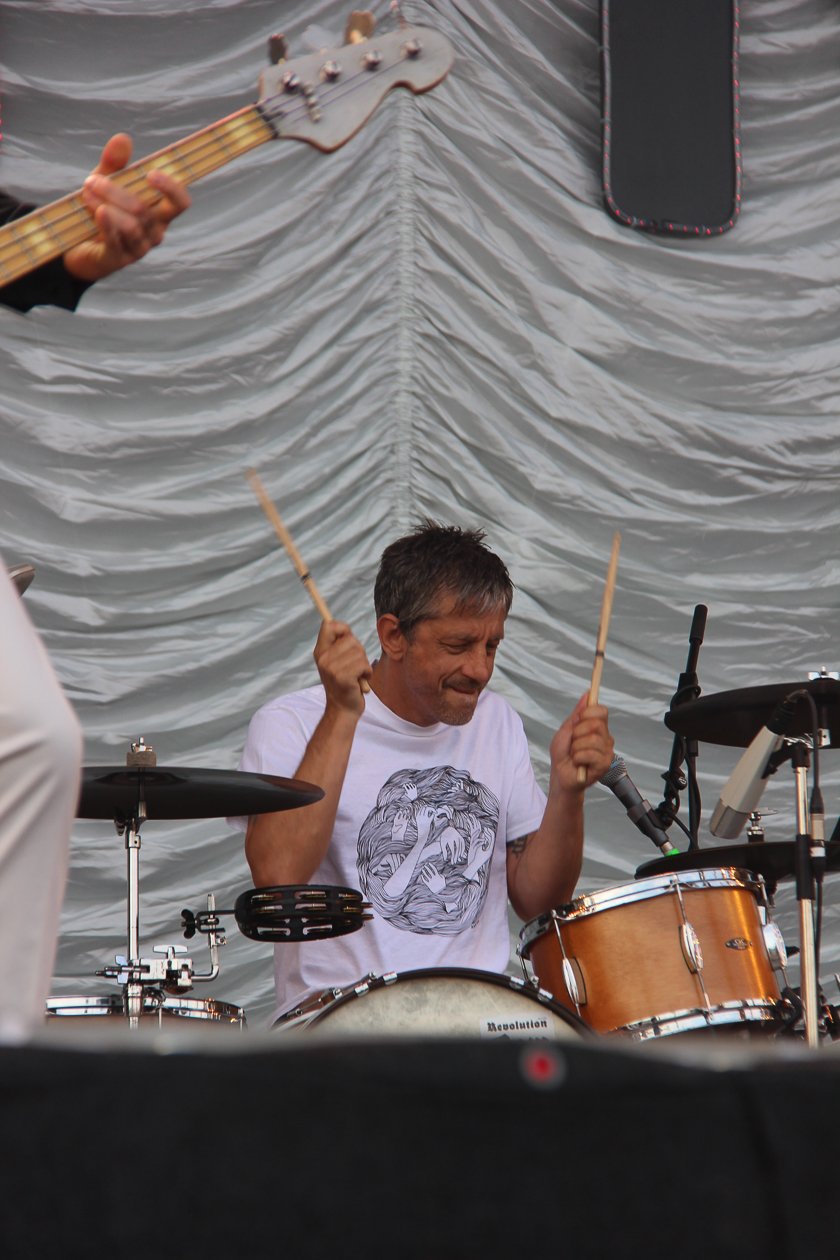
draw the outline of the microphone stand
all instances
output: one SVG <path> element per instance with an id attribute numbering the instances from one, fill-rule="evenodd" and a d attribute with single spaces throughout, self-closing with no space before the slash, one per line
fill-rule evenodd
<path id="1" fill-rule="evenodd" d="M 696 771 L 696 761 L 698 750 L 697 739 L 674 735 L 669 769 L 661 776 L 666 783 L 666 791 L 662 801 L 655 811 L 665 829 L 673 822 L 680 807 L 680 792 L 688 787 L 689 797 L 689 850 L 697 850 L 700 818 L 700 797 Z M 708 609 L 702 604 L 695 607 L 689 635 L 689 648 L 685 670 L 679 676 L 677 687 L 670 704 L 671 710 L 686 702 L 698 698 L 701 692 L 696 670 L 700 647 L 703 641 Z M 687 775 L 680 769 L 684 762 L 687 769 Z"/>

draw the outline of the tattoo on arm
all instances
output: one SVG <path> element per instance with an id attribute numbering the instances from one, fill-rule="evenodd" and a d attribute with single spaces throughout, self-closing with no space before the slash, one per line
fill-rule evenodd
<path id="1" fill-rule="evenodd" d="M 530 834 L 518 838 L 510 843 L 509 848 L 517 856 L 521 856 L 532 837 Z"/>

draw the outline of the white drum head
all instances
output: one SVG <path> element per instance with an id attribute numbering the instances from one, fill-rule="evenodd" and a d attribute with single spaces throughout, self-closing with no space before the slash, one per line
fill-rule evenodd
<path id="1" fill-rule="evenodd" d="M 586 1034 L 585 1026 L 546 993 L 518 979 L 494 973 L 461 969 L 422 970 L 365 979 L 349 990 L 343 990 L 306 1025 L 307 1032 L 355 1036 L 389 1036 L 478 1037 L 486 1039 L 520 1039 L 569 1040 Z"/>

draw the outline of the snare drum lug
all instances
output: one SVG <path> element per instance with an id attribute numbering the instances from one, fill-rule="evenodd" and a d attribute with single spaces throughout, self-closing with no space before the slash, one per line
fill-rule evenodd
<path id="1" fill-rule="evenodd" d="M 698 935 L 690 923 L 686 922 L 680 926 L 680 942 L 684 958 L 689 970 L 694 974 L 699 974 L 703 968 L 703 956 L 702 949 Z"/>
<path id="2" fill-rule="evenodd" d="M 774 970 L 783 971 L 786 967 L 788 959 L 788 953 L 781 930 L 775 922 L 771 921 L 763 925 L 762 930 L 765 945 L 771 965 Z"/>
<path id="3" fill-rule="evenodd" d="M 587 997 L 586 988 L 581 969 L 576 959 L 565 957 L 562 962 L 563 981 L 572 1002 L 578 1009 L 587 1004 Z"/>

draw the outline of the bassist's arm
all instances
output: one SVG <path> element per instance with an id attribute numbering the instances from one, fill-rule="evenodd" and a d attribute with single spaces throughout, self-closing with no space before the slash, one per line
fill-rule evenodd
<path id="1" fill-rule="evenodd" d="M 99 164 L 85 183 L 82 196 L 98 228 L 97 236 L 69 250 L 63 257 L 44 264 L 26 275 L 0 288 L 0 302 L 23 312 L 36 305 L 50 304 L 73 310 L 89 285 L 141 258 L 162 240 L 169 222 L 190 205 L 190 195 L 182 184 L 162 172 L 152 171 L 147 178 L 160 196 L 150 207 L 139 197 L 111 181 L 108 176 L 124 168 L 130 159 L 132 146 L 129 136 L 118 134 L 110 139 L 104 147 Z M 29 213 L 32 207 L 0 192 L 0 224 Z"/>
<path id="2" fill-rule="evenodd" d="M 183 184 L 161 171 L 152 169 L 146 178 L 159 196 L 151 205 L 125 187 L 112 181 L 107 177 L 125 168 L 131 158 L 132 142 L 127 135 L 121 133 L 112 137 L 105 145 L 98 165 L 85 182 L 81 195 L 97 226 L 99 235 L 70 249 L 63 257 L 64 268 L 77 280 L 90 283 L 103 278 L 141 258 L 162 241 L 169 223 L 190 206 L 190 195 Z"/>
<path id="3" fill-rule="evenodd" d="M 73 278 L 64 265 L 63 260 L 59 258 L 42 265 L 30 273 L 0 288 L 0 303 L 23 313 L 38 305 L 53 305 L 70 310 L 74 309 L 89 284 Z M 0 226 L 28 213 L 34 208 L 0 191 Z"/>

